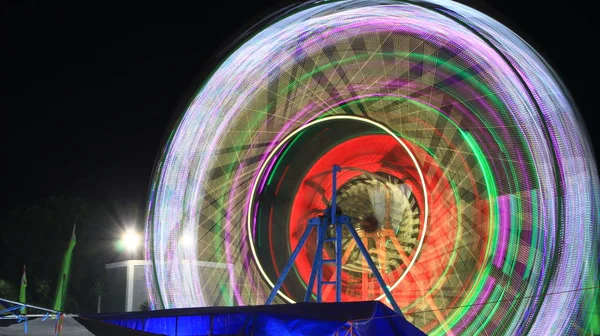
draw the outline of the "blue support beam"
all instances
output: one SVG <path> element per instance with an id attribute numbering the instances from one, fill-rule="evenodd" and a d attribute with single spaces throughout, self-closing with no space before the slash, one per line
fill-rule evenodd
<path id="1" fill-rule="evenodd" d="M 317 302 L 322 302 L 322 271 L 323 264 L 322 262 L 323 248 L 324 232 L 323 231 L 324 225 L 322 224 L 317 227 L 318 229 L 317 246 L 315 256 L 315 261 L 317 264 L 316 272 L 317 282 Z M 315 271 L 315 269 L 312 270 Z"/>
<path id="2" fill-rule="evenodd" d="M 309 225 L 304 232 L 298 244 L 291 255 L 290 260 L 286 264 L 281 275 L 277 281 L 266 302 L 266 304 L 271 304 L 284 281 L 287 275 L 291 269 L 299 252 L 304 244 L 310 233 L 313 226 Z"/>
<path id="3" fill-rule="evenodd" d="M 332 200 L 331 204 L 332 220 L 332 225 L 336 228 L 335 247 L 336 273 L 335 287 L 336 285 L 336 302 L 342 302 L 341 291 L 342 287 L 341 282 L 342 264 L 342 223 L 337 223 L 336 218 L 337 220 L 337 172 L 341 172 L 341 168 L 337 165 L 334 165 L 332 172 Z"/>
<path id="4" fill-rule="evenodd" d="M 341 291 L 342 287 L 342 229 L 345 224 L 351 235 L 385 294 L 387 299 L 398 314 L 402 313 L 384 280 L 355 229 L 352 225 L 350 217 L 337 214 L 337 194 L 337 173 L 342 170 L 338 165 L 334 165 L 332 172 L 332 194 L 331 207 L 325 210 L 324 215 L 319 217 L 311 218 L 306 229 L 288 261 L 267 300 L 265 304 L 271 304 L 289 272 L 293 266 L 299 252 L 306 242 L 312 228 L 316 226 L 317 232 L 316 250 L 311 272 L 305 296 L 304 301 L 309 302 L 312 295 L 315 282 L 317 286 L 317 293 L 316 298 L 317 302 L 322 302 L 322 285 L 336 285 L 336 301 L 341 303 L 342 299 Z M 335 281 L 323 281 L 322 277 L 323 263 L 335 263 L 336 271 Z M 335 259 L 323 259 L 323 248 L 325 242 L 335 242 Z M 326 238 L 327 228 L 331 225 L 335 227 L 335 238 Z"/>
<path id="5" fill-rule="evenodd" d="M 23 308 L 27 308 L 44 311 L 46 316 L 41 320 L 43 321 L 52 313 L 57 317 L 61 315 L 61 313 L 57 311 L 24 303 L 19 302 L 6 299 L 0 297 L 0 302 L 4 303 L 4 305 L 11 304 L 11 306 L 0 311 L 0 319 L 5 319 L 9 318 L 12 319 L 16 319 L 18 323 L 23 323 L 24 329 L 24 333 L 27 334 L 28 332 L 28 317 L 32 316 L 37 317 L 39 315 L 25 314 L 19 314 L 13 312 L 17 311 L 22 311 Z M 7 316 L 2 316 L 8 313 L 14 313 Z"/>
<path id="6" fill-rule="evenodd" d="M 318 260 L 316 257 L 314 258 L 310 276 L 309 281 L 305 295 L 304 302 L 310 302 L 311 297 L 313 292 L 314 284 L 316 279 L 317 273 L 315 270 L 318 268 Z M 309 219 L 309 227 L 315 226 L 317 226 L 317 231 L 321 224 L 321 218 L 317 217 Z M 319 237 L 318 230 L 317 232 L 317 240 L 318 242 Z"/>

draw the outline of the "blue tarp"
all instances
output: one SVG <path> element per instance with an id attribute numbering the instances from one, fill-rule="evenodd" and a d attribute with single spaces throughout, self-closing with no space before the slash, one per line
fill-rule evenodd
<path id="1" fill-rule="evenodd" d="M 332 335 L 336 333 L 344 335 L 426 335 L 408 322 L 402 315 L 395 312 L 380 302 L 369 301 L 367 302 L 321 303 L 304 303 L 277 305 L 173 309 L 141 312 L 79 315 L 87 319 L 95 320 L 154 334 L 169 335 L 275 335 L 279 336 L 292 335 Z"/>

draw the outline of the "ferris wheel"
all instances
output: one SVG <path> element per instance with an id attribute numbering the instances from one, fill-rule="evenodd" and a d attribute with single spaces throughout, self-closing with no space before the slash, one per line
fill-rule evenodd
<path id="1" fill-rule="evenodd" d="M 448 1 L 363 0 L 359 1 L 309 2 L 281 13 L 244 41 L 209 76 L 174 128 L 158 163 L 150 197 L 146 235 L 146 257 L 153 262 L 147 274 L 153 306 L 164 308 L 198 306 L 263 304 L 311 218 L 329 206 L 333 196 L 331 166 L 341 166 L 335 193 L 338 211 L 348 216 L 407 320 L 429 334 L 459 333 L 564 334 L 585 323 L 587 298 L 595 299 L 598 276 L 598 177 L 588 136 L 569 95 L 555 73 L 529 45 L 497 21 L 464 5 Z M 378 300 L 389 303 L 348 232 L 342 232 L 342 297 L 343 301 Z M 304 298 L 317 248 L 314 237 L 308 238 L 278 294 L 277 301 L 293 303 Z M 335 268 L 324 265 L 323 279 L 334 278 Z M 323 301 L 335 301 L 334 291 L 324 289 Z M 334 245 L 325 242 L 323 253 L 333 255 Z"/>

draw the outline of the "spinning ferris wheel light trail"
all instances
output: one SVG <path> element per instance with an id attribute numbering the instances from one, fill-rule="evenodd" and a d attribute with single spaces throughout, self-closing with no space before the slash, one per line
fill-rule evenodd
<path id="1" fill-rule="evenodd" d="M 422 1 L 363 0 L 357 1 L 308 2 L 281 13 L 248 36 L 207 78 L 171 133 L 156 167 L 149 203 L 145 242 L 146 258 L 152 262 L 146 276 L 153 308 L 247 305 L 300 302 L 304 300 L 345 301 L 379 300 L 391 306 L 394 301 L 409 321 L 428 334 L 573 334 L 577 326 L 591 330 L 590 308 L 597 299 L 598 267 L 600 226 L 598 216 L 600 190 L 597 169 L 587 131 L 565 86 L 541 56 L 511 30 L 484 14 L 461 4 L 444 0 Z M 331 206 L 332 199 L 350 222 L 386 286 L 373 274 L 349 228 L 337 232 L 339 225 L 324 231 L 323 247 L 317 245 L 315 229 L 305 237 L 310 220 Z M 342 285 L 315 286 L 312 272 L 317 261 L 330 260 L 339 255 L 339 263 L 325 262 L 319 270 L 322 282 Z M 342 167 L 332 186 L 332 166 Z M 385 300 L 387 288 L 393 300 Z M 295 252 L 293 264 L 285 266 Z"/>

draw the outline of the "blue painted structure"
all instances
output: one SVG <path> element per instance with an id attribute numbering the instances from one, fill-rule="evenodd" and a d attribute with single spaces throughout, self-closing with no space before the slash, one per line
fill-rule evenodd
<path id="1" fill-rule="evenodd" d="M 24 333 L 28 334 L 28 318 L 34 317 L 35 318 L 41 318 L 41 321 L 45 321 L 48 317 L 52 317 L 55 321 L 55 329 L 58 329 L 60 321 L 60 317 L 65 314 L 54 310 L 33 305 L 10 300 L 4 298 L 0 298 L 0 319 L 5 320 L 14 320 L 18 323 L 23 323 L 24 329 Z M 44 314 L 22 314 L 24 308 L 28 308 L 44 312 Z"/>
<path id="2" fill-rule="evenodd" d="M 362 302 L 325 303 L 305 303 L 274 305 L 228 307 L 216 307 L 173 309 L 153 311 L 106 314 L 79 314 L 79 322 L 93 329 L 91 324 L 96 324 L 98 329 L 105 323 L 125 327 L 135 331 L 153 334 L 168 335 L 273 335 L 281 336 L 294 335 L 351 335 L 355 336 L 372 335 L 426 335 L 407 321 L 402 314 L 397 313 L 378 301 L 364 301 Z"/>
<path id="3" fill-rule="evenodd" d="M 342 253 L 341 247 L 342 243 L 342 227 L 346 226 L 356 243 L 358 247 L 385 294 L 387 299 L 398 314 L 401 314 L 401 310 L 395 301 L 388 287 L 356 231 L 352 225 L 351 220 L 348 216 L 338 215 L 336 210 L 337 174 L 341 169 L 338 165 L 334 165 L 332 171 L 332 195 L 331 206 L 325 210 L 324 215 L 309 219 L 308 225 L 302 236 L 289 259 L 269 296 L 266 301 L 266 304 L 271 304 L 276 296 L 290 270 L 291 270 L 298 255 L 314 226 L 317 228 L 317 242 L 316 253 L 304 300 L 306 302 L 310 302 L 310 298 L 313 292 L 314 283 L 316 277 L 317 287 L 317 302 L 322 302 L 322 285 L 336 285 L 336 302 L 341 302 L 341 279 L 342 267 L 341 263 Z M 322 280 L 322 268 L 324 263 L 335 263 L 336 267 L 336 278 L 334 282 L 327 282 Z M 323 243 L 335 241 L 335 259 L 323 259 Z M 336 231 L 336 236 L 333 238 L 326 238 L 327 229 L 330 225 L 334 226 Z"/>

